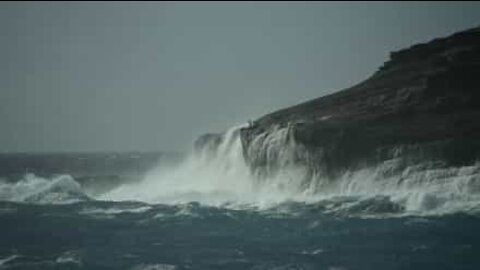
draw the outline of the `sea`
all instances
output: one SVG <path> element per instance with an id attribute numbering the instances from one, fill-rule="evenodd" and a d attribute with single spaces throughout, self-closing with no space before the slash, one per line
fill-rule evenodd
<path id="1" fill-rule="evenodd" d="M 0 155 L 0 269 L 121 269 L 144 270 L 217 269 L 285 270 L 318 269 L 332 270 L 443 269 L 480 269 L 480 163 L 451 167 L 431 163 L 402 166 L 394 159 L 375 166 L 346 172 L 336 180 L 316 175 L 315 179 L 305 180 L 304 168 L 287 165 L 267 177 L 256 177 L 243 159 L 241 145 L 237 133 L 230 132 L 215 150 L 195 151 L 183 154 L 153 152 L 149 153 L 8 153 Z"/>

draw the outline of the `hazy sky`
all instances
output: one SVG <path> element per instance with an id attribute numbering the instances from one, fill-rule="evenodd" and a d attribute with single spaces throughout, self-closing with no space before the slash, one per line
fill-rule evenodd
<path id="1" fill-rule="evenodd" d="M 193 138 L 205 132 L 220 131 L 275 110 L 342 89 L 368 77 L 386 60 L 390 51 L 480 25 L 480 3 L 328 3 L 255 3 L 251 2 L 161 3 L 3 3 L 0 8 L 0 152 L 17 151 L 167 150 L 172 151 L 189 149 Z"/>

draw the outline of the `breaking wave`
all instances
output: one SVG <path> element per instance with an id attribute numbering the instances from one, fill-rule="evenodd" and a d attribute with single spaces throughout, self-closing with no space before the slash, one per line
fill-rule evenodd
<path id="1" fill-rule="evenodd" d="M 297 161 L 310 159 L 308 150 L 297 144 L 291 138 L 289 127 L 274 129 L 259 135 L 255 138 L 248 149 L 243 149 L 240 134 L 241 126 L 232 129 L 201 147 L 196 149 L 182 162 L 174 166 L 159 167 L 149 172 L 142 181 L 121 184 L 109 191 L 90 196 L 70 175 L 60 175 L 49 178 L 44 178 L 28 173 L 18 182 L 0 181 L 0 201 L 6 201 L 39 204 L 63 204 L 95 200 L 119 202 L 124 201 L 134 201 L 151 204 L 184 205 L 194 202 L 206 206 L 248 209 L 268 210 L 272 213 L 295 212 L 318 210 L 324 213 L 343 214 L 351 215 L 404 214 L 424 215 L 460 212 L 476 213 L 480 211 L 480 163 L 457 167 L 441 165 L 437 162 L 427 161 L 415 164 L 406 163 L 403 157 L 397 155 L 374 166 L 345 171 L 333 178 L 314 170 L 308 164 Z M 90 207 L 82 210 L 82 214 L 96 216 L 111 216 L 126 212 L 148 211 L 149 206 L 141 205 L 130 208 L 111 206 L 107 208 Z M 260 171 L 246 164 L 244 156 L 246 150 L 250 160 L 261 159 L 267 161 Z M 318 162 L 319 159 L 312 158 L 309 162 Z"/>
<path id="2" fill-rule="evenodd" d="M 83 191 L 80 184 L 75 181 L 70 175 L 61 175 L 50 178 L 45 178 L 39 177 L 33 174 L 26 174 L 21 180 L 13 183 L 4 181 L 0 183 L 0 201 L 5 201 L 40 204 L 62 204 L 88 200 L 90 199 Z"/>
<path id="3" fill-rule="evenodd" d="M 288 127 L 281 128 L 259 135 L 251 145 L 254 154 L 266 156 L 266 160 L 276 165 L 268 167 L 261 173 L 252 169 L 245 163 L 240 136 L 240 127 L 235 127 L 224 134 L 218 142 L 192 152 L 186 160 L 179 165 L 172 168 L 159 168 L 150 172 L 141 182 L 122 185 L 98 198 L 102 200 L 122 201 L 127 200 L 166 204 L 182 204 L 192 202 L 198 202 L 205 205 L 221 207 L 251 207 L 259 209 L 272 209 L 288 203 L 299 203 L 318 206 L 327 212 L 347 212 L 421 214 L 441 214 L 455 212 L 477 212 L 480 208 L 480 163 L 461 167 L 444 167 L 432 162 L 406 166 L 401 158 L 394 158 L 383 162 L 375 166 L 345 172 L 333 179 L 311 172 L 307 167 L 296 162 L 299 155 L 306 155 L 305 149 L 290 140 Z"/>

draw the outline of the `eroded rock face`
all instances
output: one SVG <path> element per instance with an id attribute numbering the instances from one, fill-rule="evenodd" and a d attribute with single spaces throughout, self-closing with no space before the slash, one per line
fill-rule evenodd
<path id="1" fill-rule="evenodd" d="M 267 147 L 256 147 L 254 143 L 281 129 L 288 129 L 288 140 L 300 147 L 302 153 L 294 155 L 295 162 L 314 169 L 334 174 L 345 169 L 381 161 L 396 155 L 402 155 L 409 158 L 410 162 L 420 159 L 440 160 L 451 165 L 468 164 L 474 162 L 480 157 L 480 27 L 392 53 L 389 60 L 375 74 L 365 81 L 357 85 L 339 92 L 271 113 L 258 119 L 251 126 L 241 129 L 241 138 L 246 161 L 254 169 L 261 170 L 275 163 L 274 153 L 259 153 L 255 151 L 275 151 Z"/>

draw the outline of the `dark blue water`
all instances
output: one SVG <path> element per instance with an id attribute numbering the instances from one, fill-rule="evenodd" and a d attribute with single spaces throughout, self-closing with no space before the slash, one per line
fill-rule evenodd
<path id="1" fill-rule="evenodd" d="M 320 209 L 310 205 L 295 204 L 288 210 L 299 210 L 291 213 L 274 208 L 260 211 L 253 209 L 235 210 L 202 206 L 194 203 L 174 206 L 156 205 L 128 202 L 118 203 L 93 201 L 64 205 L 34 205 L 4 202 L 0 204 L 0 256 L 4 261 L 0 267 L 4 269 L 331 269 L 480 269 L 480 217 L 464 214 L 424 217 L 375 217 L 366 218 L 360 216 L 325 214 Z"/>
<path id="2" fill-rule="evenodd" d="M 387 195 L 364 196 L 339 196 L 308 203 L 286 201 L 269 205 L 225 203 L 221 208 L 195 203 L 158 204 L 128 201 L 102 201 L 101 194 L 126 183 L 135 184 L 143 177 L 142 172 L 157 162 L 159 155 L 123 155 L 113 154 L 73 155 L 5 155 L 0 157 L 0 269 L 130 269 L 134 270 L 215 269 L 285 270 L 290 269 L 360 270 L 383 269 L 480 269 L 480 216 L 475 199 L 478 181 L 477 170 L 446 171 L 446 175 L 451 176 L 446 182 L 466 179 L 464 186 L 446 185 L 444 190 L 452 193 L 442 194 L 428 193 L 414 210 L 408 209 L 404 200 L 394 200 Z M 152 189 L 161 189 L 176 182 L 160 185 L 142 185 L 142 192 L 149 194 Z M 467 186 L 469 193 L 449 189 Z M 200 174 L 193 170 L 192 181 Z M 127 193 L 134 186 L 126 186 Z"/>

